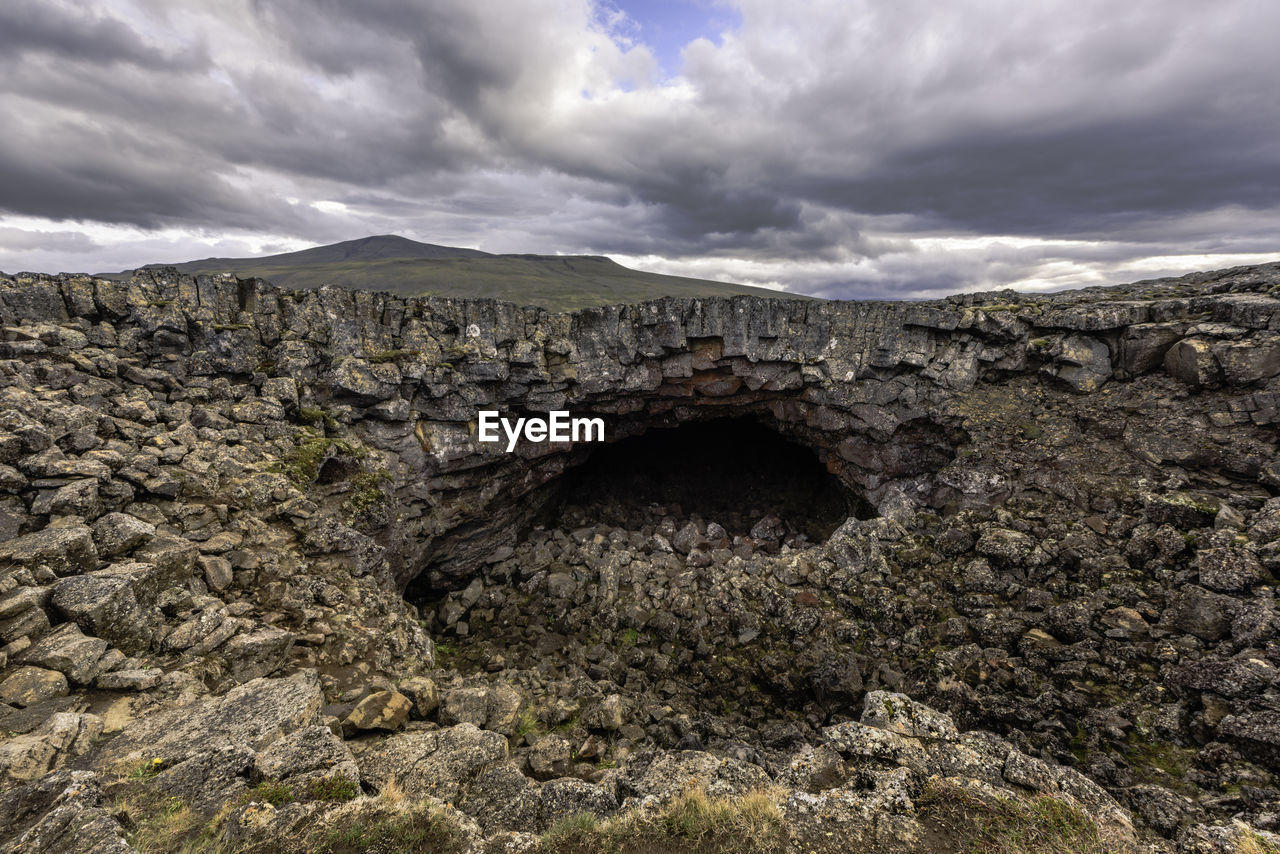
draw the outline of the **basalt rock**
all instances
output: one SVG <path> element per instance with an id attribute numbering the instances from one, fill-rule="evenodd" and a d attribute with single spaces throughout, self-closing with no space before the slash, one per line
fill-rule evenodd
<path id="1" fill-rule="evenodd" d="M 0 696 L 1 840 L 56 850 L 120 850 L 169 803 L 151 796 L 165 786 L 228 847 L 308 851 L 345 826 L 453 826 L 457 850 L 536 850 L 539 835 L 569 813 L 644 815 L 678 799 L 691 779 L 710 797 L 740 798 L 763 787 L 795 850 L 918 850 L 941 838 L 963 848 L 966 823 L 1054 798 L 1114 849 L 1203 851 L 1276 831 L 1280 778 L 1276 573 L 1280 572 L 1280 265 L 1267 265 L 1050 295 L 974 293 L 926 303 L 676 299 L 559 314 L 484 300 L 410 299 L 331 288 L 295 293 L 260 281 L 149 270 L 121 282 L 66 275 L 0 277 Z M 480 442 L 479 411 L 526 418 L 559 411 L 604 421 L 606 442 Z"/>

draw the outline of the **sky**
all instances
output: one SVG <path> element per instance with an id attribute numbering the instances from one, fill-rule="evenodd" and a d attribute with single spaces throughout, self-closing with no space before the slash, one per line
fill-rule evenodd
<path id="1" fill-rule="evenodd" d="M 97 272 L 216 256 L 254 256 L 383 233 L 495 252 L 605 254 L 638 269 L 750 283 L 833 298 L 918 298 L 1003 287 L 1035 291 L 1111 283 L 1280 259 L 1280 4 L 1270 0 L 787 0 L 3 0 L 0 17 L 0 271 Z"/>

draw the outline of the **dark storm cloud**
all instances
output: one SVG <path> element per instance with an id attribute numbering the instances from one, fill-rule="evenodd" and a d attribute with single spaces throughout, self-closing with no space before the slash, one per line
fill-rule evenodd
<path id="1" fill-rule="evenodd" d="M 55 0 L 7 0 L 0 7 L 0 53 L 10 58 L 36 53 L 53 54 L 64 60 L 99 64 L 130 63 L 155 69 L 191 67 L 202 63 L 207 59 L 199 53 L 170 53 L 147 43 L 128 25 L 103 10 L 86 8 L 84 4 L 71 5 Z"/>
<path id="2" fill-rule="evenodd" d="M 1046 252 L 1085 267 L 1184 251 L 1258 252 L 1273 244 L 1280 191 L 1280 54 L 1269 42 L 1280 27 L 1280 6 L 1265 0 L 1175 0 L 931 3 L 812 0 L 801 15 L 780 0 L 739 0 L 741 26 L 718 45 L 702 40 L 686 47 L 682 78 L 664 83 L 649 50 L 601 29 L 600 9 L 587 0 L 512 0 L 499 6 L 469 0 L 99 0 L 89 3 L 15 0 L 0 5 L 0 46 L 11 58 L 0 81 L 0 210 L 21 217 L 326 241 L 388 230 L 504 251 L 577 251 L 675 258 L 820 264 L 791 283 L 834 293 L 933 291 L 1046 269 Z M 1109 258 L 1093 257 L 1091 245 L 939 248 L 928 237 L 996 234 L 1112 243 Z"/>
<path id="3" fill-rule="evenodd" d="M 996 133 L 986 138 L 952 141 L 892 156 L 866 174 L 837 182 L 820 180 L 796 191 L 830 205 L 872 214 L 913 213 L 935 226 L 1005 234 L 1034 234 L 1088 238 L 1104 237 L 1137 221 L 1234 205 L 1263 209 L 1273 207 L 1280 196 L 1280 171 L 1275 152 L 1263 149 L 1264 138 L 1252 142 L 1224 139 L 1223 128 L 1204 128 L 1172 115 L 1166 122 L 1144 126 L 1130 122 L 1076 129 L 1051 136 L 1011 138 Z"/>

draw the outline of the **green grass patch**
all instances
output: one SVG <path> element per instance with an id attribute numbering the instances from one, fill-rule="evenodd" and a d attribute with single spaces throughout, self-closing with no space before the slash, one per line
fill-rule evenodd
<path id="1" fill-rule="evenodd" d="M 339 773 L 328 777 L 312 779 L 308 783 L 305 791 L 308 798 L 314 800 L 342 802 L 352 800 L 361 793 L 360 785 L 343 774 Z"/>
<path id="2" fill-rule="evenodd" d="M 916 803 L 923 823 L 934 833 L 944 838 L 949 849 L 970 854 L 1124 854 L 1132 849 L 1121 847 L 1100 836 L 1097 825 L 1081 810 L 1059 799 L 1041 795 L 1028 799 L 1000 798 L 988 799 L 947 783 L 931 783 Z"/>
<path id="3" fill-rule="evenodd" d="M 311 834 L 306 841 L 307 849 L 318 854 L 357 854 L 361 852 L 378 852 L 382 854 L 419 854 L 426 851 L 435 854 L 450 854 L 463 848 L 465 840 L 455 822 L 443 811 L 433 807 L 423 806 L 412 810 L 373 817 L 367 817 Z"/>
<path id="4" fill-rule="evenodd" d="M 584 854 L 598 852 L 629 854 L 636 852 L 681 852 L 685 854 L 756 854 L 784 850 L 788 838 L 782 815 L 770 793 L 759 791 L 732 798 L 709 798 L 702 789 L 694 787 L 687 790 L 657 810 L 632 812 L 604 819 L 585 814 L 569 816 L 555 823 L 540 840 L 539 851 L 543 854 Z"/>
<path id="5" fill-rule="evenodd" d="M 517 734 L 522 737 L 533 735 L 534 736 L 545 734 L 547 730 L 545 723 L 539 718 L 532 707 L 526 705 L 521 711 L 518 721 Z"/>
<path id="6" fill-rule="evenodd" d="M 468 298 L 494 298 L 524 305 L 539 305 L 557 312 L 617 303 L 632 303 L 662 297 L 707 297 L 746 294 L 762 297 L 809 300 L 807 296 L 729 283 L 658 274 L 626 268 L 607 258 L 590 256 L 526 256 L 511 255 L 473 258 L 448 258 L 432 259 L 391 257 L 367 260 L 336 260 L 317 263 L 261 263 L 261 259 L 219 259 L 210 267 L 204 261 L 178 265 L 182 273 L 234 271 L 239 275 L 266 278 L 278 286 L 296 289 L 309 289 L 328 284 L 373 291 L 390 291 L 402 296 L 434 296 Z"/>
<path id="7" fill-rule="evenodd" d="M 285 474 L 300 488 L 305 488 L 314 482 L 324 461 L 333 453 L 360 460 L 369 454 L 367 450 L 346 440 L 334 439 L 318 435 L 314 431 L 304 430 L 304 435 L 284 458 L 270 466 L 269 470 Z"/>
<path id="8" fill-rule="evenodd" d="M 295 800 L 294 793 L 288 785 L 275 780 L 265 780 L 246 791 L 242 799 L 247 802 L 252 801 L 264 802 L 277 807 Z"/>

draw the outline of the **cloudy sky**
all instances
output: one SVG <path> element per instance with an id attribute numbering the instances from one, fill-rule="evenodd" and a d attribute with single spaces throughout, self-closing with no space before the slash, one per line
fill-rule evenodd
<path id="1" fill-rule="evenodd" d="M 1280 259 L 1280 4 L 1270 0 L 643 0 L 2 0 L 0 21 L 0 270 L 99 271 L 218 255 L 257 255 L 385 232 L 494 252 L 601 253 L 643 269 L 763 284 L 832 297 L 915 297 L 1003 285 L 1046 290 Z"/>

